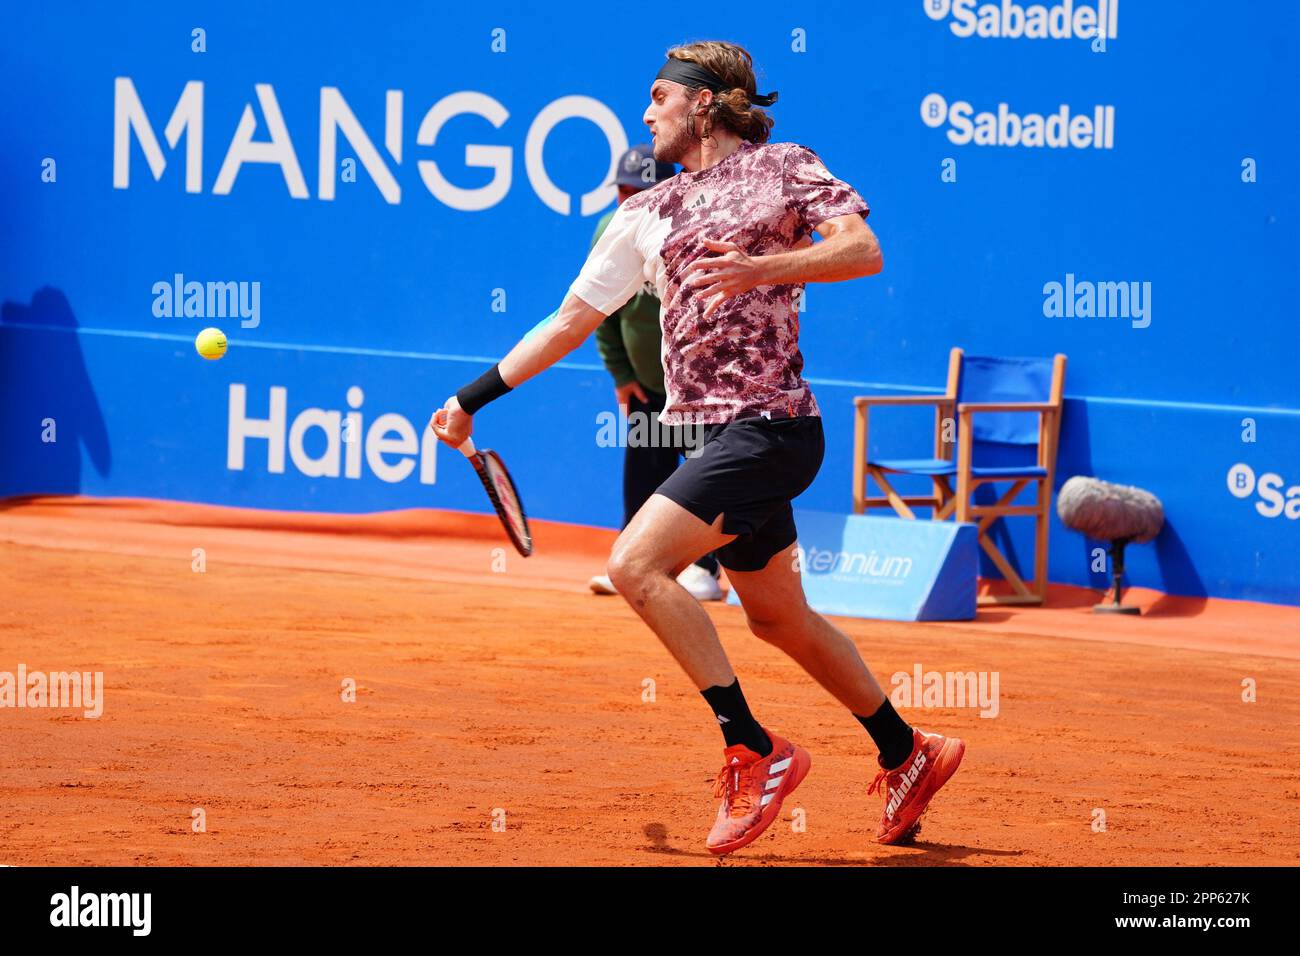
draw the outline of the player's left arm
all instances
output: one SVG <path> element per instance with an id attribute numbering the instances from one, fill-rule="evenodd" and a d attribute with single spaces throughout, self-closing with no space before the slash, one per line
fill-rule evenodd
<path id="1" fill-rule="evenodd" d="M 815 227 L 823 241 L 800 248 L 764 256 L 749 256 L 733 242 L 705 239 L 704 243 L 716 256 L 698 259 L 688 266 L 683 283 L 705 302 L 705 316 L 709 315 L 727 299 L 761 285 L 841 281 L 878 274 L 883 268 L 883 259 L 878 239 L 859 213 L 831 217 Z"/>

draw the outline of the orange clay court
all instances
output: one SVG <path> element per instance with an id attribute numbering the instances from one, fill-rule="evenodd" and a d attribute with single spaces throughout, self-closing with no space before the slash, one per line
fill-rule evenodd
<path id="1" fill-rule="evenodd" d="M 585 578 L 602 567 L 614 532 L 536 522 L 534 558 L 513 554 L 492 517 L 421 511 L 354 517 L 268 513 L 183 504 L 76 498 L 27 498 L 0 503 L 0 669 L 104 671 L 104 715 L 22 708 L 5 714 L 5 759 L 0 765 L 0 863 L 11 865 L 261 864 L 718 865 L 702 844 L 717 805 L 711 791 L 719 743 L 699 694 L 624 601 L 586 594 Z M 814 768 L 768 833 L 724 865 L 1295 865 L 1300 848 L 1300 609 L 1129 592 L 1144 618 L 1093 617 L 1094 591 L 1054 587 L 1047 609 L 982 609 L 975 623 L 895 624 L 836 617 L 886 687 L 897 670 L 998 670 L 1001 712 L 986 720 L 974 709 L 903 711 L 924 727 L 962 736 L 970 746 L 960 772 L 933 803 L 916 846 L 887 848 L 873 842 L 879 800 L 865 793 L 875 770 L 870 741 L 852 718 L 792 662 L 748 634 L 740 608 L 708 607 L 761 720 L 809 748 Z M 207 832 L 191 832 L 193 809 L 205 811 Z M 356 702 L 340 699 L 343 679 L 356 680 Z M 1242 702 L 1245 679 L 1257 682 L 1258 702 Z M 206 572 L 192 571 L 193 549 L 205 549 Z M 1093 832 L 1094 810 L 1105 811 L 1105 832 Z M 492 830 L 496 809 L 505 810 L 505 832 Z"/>

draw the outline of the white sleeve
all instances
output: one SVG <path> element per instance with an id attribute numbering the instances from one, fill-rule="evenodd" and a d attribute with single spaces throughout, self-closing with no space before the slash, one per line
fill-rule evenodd
<path id="1" fill-rule="evenodd" d="M 568 290 L 598 311 L 608 316 L 624 305 L 641 287 L 645 281 L 643 273 L 645 261 L 635 242 L 637 227 L 645 213 L 641 208 L 629 213 L 625 206 L 620 206 L 589 255 L 581 271 Z"/>

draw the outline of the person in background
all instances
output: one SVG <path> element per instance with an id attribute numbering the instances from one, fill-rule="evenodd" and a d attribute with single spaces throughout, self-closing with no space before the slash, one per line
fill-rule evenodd
<path id="1" fill-rule="evenodd" d="M 618 405 L 627 409 L 629 432 L 657 436 L 657 441 L 628 442 L 624 458 L 623 487 L 624 516 L 622 527 L 626 526 L 654 492 L 676 470 L 685 451 L 681 426 L 669 429 L 656 423 L 666 399 L 661 352 L 661 303 L 649 281 L 640 292 L 597 327 L 595 336 L 601 359 L 614 380 Z M 620 160 L 615 180 L 618 190 L 618 203 L 675 175 L 674 165 L 656 161 L 649 143 L 628 148 Z M 710 552 L 683 570 L 676 580 L 699 601 L 722 599 L 717 558 Z M 588 585 L 595 594 L 610 595 L 618 593 L 606 573 L 592 577 Z M 593 249 L 616 212 L 612 209 L 599 220 L 590 245 Z M 646 426 L 635 430 L 636 414 L 650 419 Z"/>

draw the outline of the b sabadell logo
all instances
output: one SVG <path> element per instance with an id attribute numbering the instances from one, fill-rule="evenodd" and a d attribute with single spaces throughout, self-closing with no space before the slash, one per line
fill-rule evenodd
<path id="1" fill-rule="evenodd" d="M 979 110 L 967 100 L 950 101 L 940 93 L 930 93 L 921 102 L 920 113 L 922 121 L 931 128 L 947 127 L 946 138 L 956 145 L 1040 148 L 1114 149 L 1115 107 L 1111 105 L 1097 105 L 1080 109 L 1064 103 L 1048 113 L 1017 112 L 1005 101 L 991 109 Z"/>
<path id="2" fill-rule="evenodd" d="M 997 2 L 974 0 L 922 0 L 925 13 L 934 21 L 949 20 L 949 28 L 954 35 L 963 38 L 1050 39 L 1110 40 L 1118 37 L 1118 0 L 1096 0 L 1092 3 L 1070 0 L 1053 3 L 1019 3 L 1008 0 Z"/>

